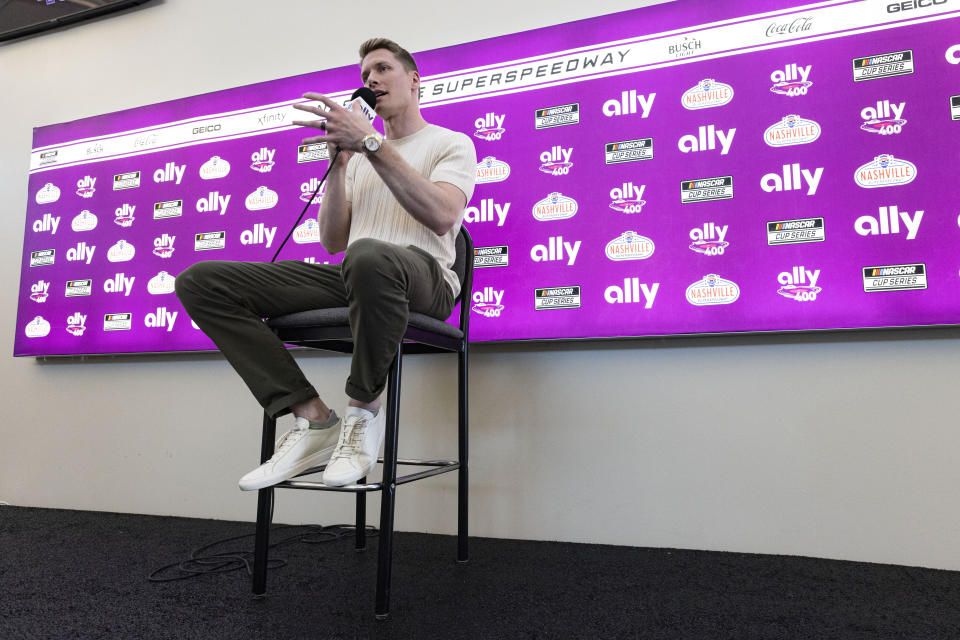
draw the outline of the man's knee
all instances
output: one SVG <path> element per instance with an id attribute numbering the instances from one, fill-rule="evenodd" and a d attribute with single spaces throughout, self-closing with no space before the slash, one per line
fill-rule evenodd
<path id="1" fill-rule="evenodd" d="M 204 261 L 192 265 L 176 276 L 174 286 L 177 297 L 185 304 L 198 295 L 207 290 L 212 280 L 216 278 L 216 274 L 219 269 L 219 261 Z"/>
<path id="2" fill-rule="evenodd" d="M 369 238 L 363 238 L 356 241 L 350 245 L 345 254 L 342 266 L 342 275 L 345 283 L 351 283 L 369 282 L 375 279 L 396 275 L 397 267 L 391 244 Z"/>

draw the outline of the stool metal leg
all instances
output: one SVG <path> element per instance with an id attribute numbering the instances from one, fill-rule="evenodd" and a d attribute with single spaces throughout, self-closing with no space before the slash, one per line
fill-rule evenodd
<path id="1" fill-rule="evenodd" d="M 366 505 L 366 493 L 361 491 L 356 493 L 356 501 L 355 546 L 355 551 L 364 551 L 366 548 L 366 533 L 365 529 L 366 523 L 365 517 Z M 360 484 L 366 484 L 366 477 L 362 477 L 358 482 Z"/>
<path id="2" fill-rule="evenodd" d="M 389 374 L 384 458 L 381 497 L 381 512 L 378 551 L 378 566 L 375 615 L 378 620 L 385 620 L 389 614 L 390 587 L 391 579 L 393 533 L 397 464 L 399 400 L 402 354 L 402 345 L 400 345 Z"/>
<path id="3" fill-rule="evenodd" d="M 458 475 L 458 537 L 457 562 L 465 564 L 468 560 L 468 396 L 468 346 L 465 341 L 463 347 L 458 354 L 458 380 L 459 384 L 458 413 L 459 470 Z"/>
<path id="4" fill-rule="evenodd" d="M 258 501 L 254 556 L 253 591 L 254 595 L 263 595 L 266 590 L 267 565 L 269 545 L 269 530 L 271 522 L 273 495 L 273 488 L 269 487 L 258 491 Z M 261 454 L 261 464 L 265 462 L 273 455 L 275 444 L 276 421 L 264 412 Z"/>

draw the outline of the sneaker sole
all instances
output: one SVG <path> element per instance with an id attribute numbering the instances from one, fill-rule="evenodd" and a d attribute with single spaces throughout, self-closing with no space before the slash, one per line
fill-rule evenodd
<path id="1" fill-rule="evenodd" d="M 321 465 L 327 463 L 331 458 L 335 445 L 321 450 L 301 460 L 293 467 L 284 473 L 271 476 L 262 477 L 250 482 L 244 483 L 241 480 L 240 489 L 244 491 L 259 490 L 276 484 L 294 477 L 306 470 L 312 467 Z"/>

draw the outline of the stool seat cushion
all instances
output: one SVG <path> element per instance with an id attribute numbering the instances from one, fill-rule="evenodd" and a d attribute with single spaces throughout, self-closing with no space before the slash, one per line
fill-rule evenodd
<path id="1" fill-rule="evenodd" d="M 343 306 L 338 308 L 318 309 L 294 313 L 267 319 L 265 323 L 272 328 L 323 327 L 349 326 L 348 308 Z M 440 335 L 458 339 L 463 338 L 463 333 L 459 328 L 441 320 L 419 313 L 411 312 L 409 316 L 408 325 L 419 329 L 433 332 Z"/>

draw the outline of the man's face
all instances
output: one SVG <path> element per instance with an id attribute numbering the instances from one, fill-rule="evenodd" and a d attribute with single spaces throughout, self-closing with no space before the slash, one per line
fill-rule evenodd
<path id="1" fill-rule="evenodd" d="M 391 52 L 385 49 L 376 49 L 365 56 L 361 63 L 361 77 L 364 85 L 374 91 L 377 96 L 376 112 L 383 118 L 399 113 L 412 104 L 416 105 L 419 88 L 419 74 L 414 71 L 407 71 Z"/>

